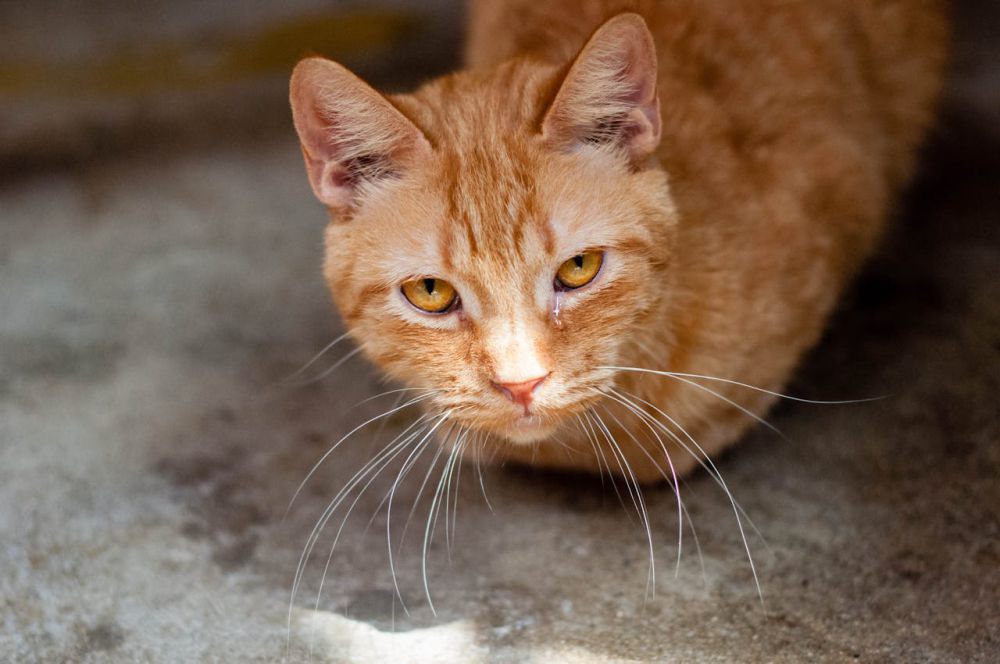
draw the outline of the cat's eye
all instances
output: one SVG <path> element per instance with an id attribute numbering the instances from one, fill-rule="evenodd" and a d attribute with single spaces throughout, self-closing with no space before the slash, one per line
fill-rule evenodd
<path id="1" fill-rule="evenodd" d="M 598 274 L 602 266 L 604 255 L 602 251 L 587 251 L 572 257 L 564 262 L 559 268 L 556 275 L 557 285 L 567 289 L 574 289 L 579 288 L 591 282 Z"/>
<path id="2" fill-rule="evenodd" d="M 421 310 L 430 313 L 444 313 L 453 307 L 457 300 L 457 293 L 454 287 L 446 281 L 434 278 L 421 278 L 405 282 L 401 287 L 402 293 L 411 304 Z"/>

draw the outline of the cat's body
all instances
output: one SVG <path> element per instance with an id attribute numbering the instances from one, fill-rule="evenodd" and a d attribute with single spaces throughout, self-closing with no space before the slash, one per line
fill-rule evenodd
<path id="1" fill-rule="evenodd" d="M 735 441 L 754 419 L 767 410 L 774 397 L 730 383 L 690 376 L 715 376 L 778 392 L 805 351 L 816 342 L 841 290 L 880 238 L 893 201 L 913 167 L 915 152 L 932 118 L 944 61 L 946 25 L 937 2 L 781 0 L 767 1 L 481 0 L 472 5 L 467 71 L 431 82 L 413 94 L 391 99 L 400 115 L 377 127 L 370 116 L 395 113 L 353 82 L 347 72 L 312 59 L 293 78 L 292 100 L 314 188 L 332 212 L 325 272 L 345 321 L 368 354 L 391 375 L 413 386 L 438 389 L 428 402 L 460 424 L 492 435 L 474 438 L 496 456 L 542 466 L 612 472 L 648 481 L 696 466 L 695 440 L 710 456 Z M 400 309 L 398 283 L 428 277 L 450 281 L 461 296 L 462 310 L 431 318 Z M 585 289 L 544 292 L 560 263 L 591 248 L 602 256 L 601 271 Z M 621 11 L 639 12 L 650 29 L 655 57 L 636 15 L 619 17 L 601 29 L 569 68 L 594 29 Z M 334 188 L 323 189 L 324 170 L 317 162 L 342 164 Z M 631 367 L 690 375 L 669 377 L 607 367 Z M 664 426 L 643 424 L 631 408 L 640 408 Z M 527 402 L 513 398 L 529 383 Z"/>

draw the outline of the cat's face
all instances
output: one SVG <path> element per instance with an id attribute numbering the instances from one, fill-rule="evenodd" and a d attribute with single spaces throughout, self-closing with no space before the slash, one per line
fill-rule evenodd
<path id="1" fill-rule="evenodd" d="M 413 388 L 428 388 L 425 402 L 433 413 L 449 413 L 452 420 L 520 443 L 543 439 L 595 400 L 612 379 L 623 353 L 649 332 L 642 322 L 661 300 L 669 263 L 673 214 L 664 174 L 645 162 L 660 136 L 651 41 L 636 40 L 634 23 L 593 38 L 564 78 L 552 67 L 526 62 L 508 64 L 493 72 L 454 76 L 429 84 L 413 95 L 386 100 L 337 65 L 317 59 L 301 62 L 293 80 L 292 100 L 313 188 L 332 211 L 326 237 L 325 274 L 336 303 L 355 340 L 386 373 Z M 608 58 L 608 40 L 618 57 Z"/>

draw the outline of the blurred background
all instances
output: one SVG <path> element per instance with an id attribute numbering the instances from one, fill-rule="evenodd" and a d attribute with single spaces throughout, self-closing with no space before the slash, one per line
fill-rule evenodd
<path id="1" fill-rule="evenodd" d="M 410 0 L 352 1 L 294 0 L 290 2 L 156 1 L 120 2 L 100 0 L 86 3 L 56 0 L 48 3 L 6 2 L 0 4 L 0 155 L 3 171 L 18 171 L 102 156 L 137 145 L 148 151 L 183 142 L 199 144 L 247 140 L 288 129 L 287 80 L 292 65 L 304 55 L 317 52 L 342 62 L 386 89 L 401 89 L 455 65 L 460 47 L 463 6 L 454 0 Z"/>
<path id="2" fill-rule="evenodd" d="M 460 54 L 464 6 L 459 0 L 293 0 L 288 2 L 156 1 L 117 2 L 101 0 L 85 3 L 51 0 L 35 3 L 8 1 L 0 5 L 0 166 L 6 173 L 93 158 L 137 144 L 147 149 L 184 142 L 239 141 L 288 130 L 287 75 L 293 62 L 308 53 L 320 53 L 344 63 L 385 90 L 399 91 L 455 65 Z M 993 4 L 982 0 L 962 0 L 953 4 L 958 29 L 949 108 L 976 122 L 977 132 L 1000 132 L 1000 71 L 990 54 L 997 21 Z"/>
<path id="3" fill-rule="evenodd" d="M 316 52 L 339 60 L 383 90 L 403 90 L 459 65 L 463 3 L 449 0 L 235 2 L 8 0 L 0 3 L 0 661 L 274 661 L 284 656 L 289 593 L 302 546 L 329 498 L 371 455 L 379 436 L 362 432 L 324 466 L 286 517 L 290 494 L 331 442 L 388 404 L 353 405 L 385 389 L 370 368 L 339 347 L 319 360 L 304 385 L 272 389 L 341 333 L 319 275 L 323 213 L 309 191 L 287 104 L 287 76 L 298 57 Z M 437 616 L 425 600 L 418 545 L 396 559 L 403 612 L 387 564 L 382 478 L 359 503 L 334 556 L 321 594 L 318 582 L 331 541 L 324 537 L 296 602 L 312 622 L 308 638 L 293 630 L 291 660 L 316 659 L 367 661 L 502 662 L 882 661 L 994 662 L 1000 645 L 1000 218 L 1000 3 L 984 0 L 954 2 L 955 46 L 942 113 L 888 242 L 849 294 L 790 391 L 818 399 L 893 394 L 886 402 L 844 409 L 784 404 L 771 419 L 794 444 L 756 430 L 718 465 L 762 535 L 750 537 L 766 602 L 762 609 L 728 502 L 704 474 L 691 477 L 685 495 L 701 550 L 687 538 L 677 577 L 674 497 L 662 488 L 647 491 L 662 571 L 655 595 L 646 596 L 647 542 L 607 487 L 595 480 L 507 470 L 487 472 L 488 506 L 469 475 L 457 489 L 461 504 L 453 548 L 435 541 L 428 562 Z M 416 485 L 399 489 L 401 507 L 417 500 Z M 395 433 L 410 420 L 390 418 L 384 433 Z"/>

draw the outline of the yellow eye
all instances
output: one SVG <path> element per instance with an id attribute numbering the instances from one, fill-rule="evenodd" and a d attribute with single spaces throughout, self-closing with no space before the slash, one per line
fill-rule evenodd
<path id="1" fill-rule="evenodd" d="M 441 279 L 429 278 L 423 278 L 408 281 L 402 284 L 402 292 L 409 302 L 419 309 L 431 313 L 441 313 L 449 309 L 455 302 L 457 298 L 457 292 L 451 284 Z"/>
<path id="2" fill-rule="evenodd" d="M 564 262 L 557 271 L 556 278 L 559 284 L 568 289 L 580 288 L 593 280 L 599 272 L 603 262 L 603 251 L 588 251 L 577 255 Z"/>

